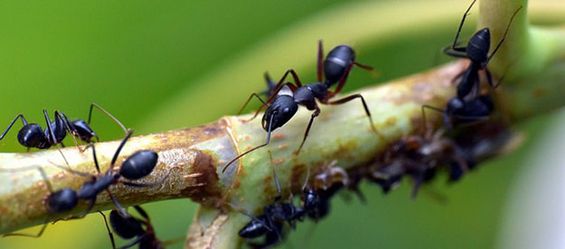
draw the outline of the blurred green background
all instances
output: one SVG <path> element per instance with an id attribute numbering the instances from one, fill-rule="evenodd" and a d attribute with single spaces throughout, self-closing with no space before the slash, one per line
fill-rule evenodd
<path id="1" fill-rule="evenodd" d="M 24 113 L 30 121 L 42 122 L 41 112 L 43 108 L 64 110 L 69 117 L 86 117 L 88 105 L 94 101 L 109 110 L 125 124 L 141 134 L 201 124 L 236 112 L 249 93 L 263 88 L 262 71 L 269 70 L 275 76 L 288 67 L 295 67 L 306 81 L 315 79 L 316 39 L 324 39 L 327 49 L 339 43 L 351 43 L 358 52 L 358 61 L 375 66 L 381 75 L 377 78 L 360 71 L 353 71 L 345 91 L 420 71 L 448 60 L 438 52 L 440 48 L 450 43 L 459 19 L 468 3 L 459 1 L 346 1 L 342 0 L 276 1 L 213 1 L 41 1 L 0 1 L 0 127 L 5 127 L 17 113 Z M 423 194 L 416 201 L 409 198 L 409 185 L 405 184 L 388 196 L 383 196 L 375 186 L 363 185 L 363 191 L 369 200 L 363 204 L 356 199 L 335 198 L 332 216 L 316 224 L 301 224 L 285 248 L 493 248 L 504 210 L 505 197 L 530 147 L 535 146 L 535 138 L 551 117 L 541 117 L 520 126 L 531 139 L 519 150 L 504 158 L 486 164 L 452 187 L 440 181 L 429 188 L 446 196 L 449 203 L 442 204 Z M 12 237 L 0 239 L 0 248 L 111 248 L 102 220 L 98 214 L 83 219 L 50 225 L 43 236 L 38 239 Z M 144 205 L 151 215 L 159 237 L 165 240 L 184 236 L 196 207 L 189 200 L 173 200 Z M 104 140 L 117 139 L 122 131 L 101 115 L 95 115 L 93 125 Z M 380 26 L 364 22 L 363 18 L 379 18 L 379 14 L 389 14 L 381 24 L 385 26 L 406 22 L 413 26 L 379 36 Z M 0 143 L 1 151 L 24 151 L 16 142 L 16 129 Z M 453 14 L 434 17 L 437 6 L 443 6 Z M 374 16 L 365 14 L 357 17 L 351 10 L 375 11 Z M 466 38 L 475 28 L 471 21 L 466 27 Z M 31 228 L 25 232 L 35 232 L 38 228 Z M 182 248 L 181 242 L 171 248 Z M 553 20 L 541 19 L 537 22 L 549 22 Z"/>

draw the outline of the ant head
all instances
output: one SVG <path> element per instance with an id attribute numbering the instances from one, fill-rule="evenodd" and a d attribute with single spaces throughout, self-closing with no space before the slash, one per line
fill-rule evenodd
<path id="1" fill-rule="evenodd" d="M 447 104 L 446 113 L 449 115 L 456 113 L 457 113 L 465 107 L 465 101 L 462 99 L 458 97 L 453 97 L 455 98 L 450 99 Z"/>
<path id="2" fill-rule="evenodd" d="M 29 123 L 22 127 L 19 131 L 17 137 L 20 144 L 26 147 L 40 148 L 42 149 L 50 147 L 50 145 L 41 127 L 37 124 L 33 123 Z"/>
<path id="3" fill-rule="evenodd" d="M 467 116 L 478 117 L 485 117 L 490 115 L 494 110 L 494 104 L 492 98 L 488 95 L 482 95 L 474 99 L 468 101 L 465 107 L 465 111 L 464 111 L 463 115 Z"/>
<path id="4" fill-rule="evenodd" d="M 81 119 L 77 119 L 77 120 L 72 121 L 71 125 L 73 129 L 76 133 L 80 140 L 87 142 L 91 142 L 92 138 L 97 137 L 97 135 L 92 129 L 86 121 Z"/>
<path id="5" fill-rule="evenodd" d="M 288 95 L 278 95 L 264 113 L 262 121 L 262 125 L 265 130 L 269 132 L 269 126 L 272 131 L 284 125 L 294 116 L 298 109 L 298 105 L 294 101 L 293 97 Z"/>
<path id="6" fill-rule="evenodd" d="M 303 197 L 302 195 L 304 209 L 309 210 L 311 210 L 317 207 L 321 201 L 320 199 L 320 195 L 317 192 L 310 188 L 306 188 L 305 190 L 304 188 Z"/>
<path id="7" fill-rule="evenodd" d="M 330 85 L 340 80 L 355 60 L 355 54 L 354 50 L 350 47 L 346 45 L 339 45 L 332 49 L 328 54 L 324 62 L 324 75 L 328 85 Z"/>
<path id="8" fill-rule="evenodd" d="M 127 158 L 122 164 L 120 171 L 120 175 L 127 179 L 132 180 L 136 180 L 144 177 L 150 174 L 153 170 L 157 164 L 158 160 L 158 154 L 151 150 L 142 150 L 136 152 L 132 155 Z"/>
<path id="9" fill-rule="evenodd" d="M 483 28 L 475 33 L 471 38 L 468 43 L 467 50 L 467 55 L 471 61 L 480 63 L 481 64 L 485 64 L 488 60 L 488 53 L 490 49 L 490 32 L 488 28 Z"/>
<path id="10" fill-rule="evenodd" d="M 112 210 L 110 213 L 110 223 L 113 231 L 119 236 L 124 239 L 130 239 L 134 237 L 144 235 L 145 231 L 142 226 L 142 222 L 135 218 L 131 216 L 129 217 L 125 217 L 121 216 L 117 210 Z"/>
<path id="11" fill-rule="evenodd" d="M 46 203 L 48 211 L 51 213 L 60 213 L 72 210 L 78 203 L 78 197 L 77 192 L 69 188 L 64 188 L 60 190 L 52 193 L 47 197 Z"/>

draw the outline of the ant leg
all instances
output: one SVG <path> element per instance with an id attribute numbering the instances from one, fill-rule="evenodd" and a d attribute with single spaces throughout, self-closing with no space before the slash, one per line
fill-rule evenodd
<path id="1" fill-rule="evenodd" d="M 370 126 L 372 130 L 377 136 L 381 137 L 381 135 L 376 129 L 373 122 L 372 117 L 367 104 L 364 98 L 361 94 L 355 94 L 344 97 L 344 98 L 333 101 L 327 102 L 327 104 L 333 105 L 337 105 L 345 103 L 357 98 L 359 98 L 361 101 L 365 111 L 370 123 Z"/>
<path id="2" fill-rule="evenodd" d="M 465 21 L 465 20 L 474 4 L 475 4 L 476 0 L 473 0 L 472 2 L 465 12 L 458 27 L 458 29 L 455 38 L 451 47 L 451 49 L 456 50 L 457 50 L 456 46 L 457 46 L 460 34 Z M 448 55 L 449 53 L 446 52 Z M 443 51 L 445 52 L 445 50 Z"/>
<path id="3" fill-rule="evenodd" d="M 260 93 L 264 95 L 268 97 L 269 97 L 272 95 L 274 88 L 275 90 L 276 85 L 267 72 L 264 73 L 264 77 L 267 87 L 268 88 L 264 91 Z"/>
<path id="4" fill-rule="evenodd" d="M 126 210 L 118 201 L 112 193 L 107 189 L 106 190 L 107 193 L 111 199 L 113 203 L 116 207 L 116 209 L 121 216 L 125 218 L 128 218 L 132 216 L 126 211 Z M 92 203 L 92 207 L 94 205 L 94 201 L 90 203 Z"/>
<path id="5" fill-rule="evenodd" d="M 75 145 L 79 150 L 79 151 L 83 152 L 85 150 L 83 150 L 79 147 L 79 143 L 77 139 L 76 138 L 77 134 L 76 130 L 71 124 L 69 120 L 64 113 L 60 112 L 56 110 L 54 113 L 55 118 L 55 122 L 57 122 L 57 120 L 62 120 L 63 123 L 65 127 L 65 130 L 70 134 L 73 139 Z M 63 148 L 64 146 L 65 145 L 61 142 L 63 141 L 57 141 Z"/>
<path id="6" fill-rule="evenodd" d="M 93 158 L 93 159 L 97 173 L 99 173 L 100 174 L 101 172 L 97 158 L 96 152 L 95 149 L 95 145 L 91 143 L 92 144 L 88 144 L 85 148 L 85 150 L 89 148 L 90 147 L 92 148 Z"/>
<path id="7" fill-rule="evenodd" d="M 466 51 L 466 47 L 445 47 L 444 49 L 443 47 L 443 52 L 448 55 L 453 57 L 460 58 L 468 58 L 467 52 Z"/>
<path id="8" fill-rule="evenodd" d="M 273 160 L 271 151 L 270 150 L 268 151 L 270 160 L 271 163 L 273 176 L 275 185 L 278 195 L 279 196 L 275 197 L 276 200 L 281 198 L 282 192 L 282 191 L 280 183 L 278 176 L 276 172 L 276 167 L 277 166 L 273 165 Z"/>
<path id="9" fill-rule="evenodd" d="M 27 120 L 24 118 L 23 114 L 18 114 L 11 122 L 4 132 L 0 135 L 0 140 L 2 140 L 15 123 L 18 119 L 21 119 L 22 123 L 24 126 L 28 124 Z"/>
<path id="10" fill-rule="evenodd" d="M 126 135 L 119 145 L 111 161 L 110 167 L 109 167 L 108 171 L 113 169 L 113 168 L 118 157 L 125 144 L 133 134 L 133 130 L 129 129 L 128 129 L 126 133 Z M 94 145 L 93 148 L 93 153 L 94 151 Z"/>
<path id="11" fill-rule="evenodd" d="M 256 93 L 252 93 L 245 102 L 244 104 L 237 113 L 237 115 L 240 115 L 242 112 L 252 99 L 254 97 L 255 97 L 262 103 L 262 107 L 267 105 L 267 103 Z M 247 120 L 245 121 L 248 121 L 253 120 L 251 119 Z M 256 117 L 256 115 L 252 117 Z"/>
<path id="12" fill-rule="evenodd" d="M 441 113 L 444 117 L 444 119 L 446 115 L 444 114 L 445 112 L 444 110 L 433 106 L 427 105 L 422 105 L 421 108 L 422 115 L 425 127 L 426 130 L 430 130 L 431 128 L 429 125 L 429 121 L 428 123 L 427 118 L 425 110 L 427 109 L 435 111 Z"/>
<path id="13" fill-rule="evenodd" d="M 374 69 L 373 67 L 369 65 L 363 64 L 357 62 L 353 62 L 353 66 L 354 65 L 362 69 L 369 71 L 373 71 Z"/>
<path id="14" fill-rule="evenodd" d="M 114 238 L 113 233 L 112 233 L 108 224 L 107 217 L 100 211 L 97 212 L 103 217 L 103 218 L 105 225 L 106 228 L 111 241 L 112 247 L 114 249 L 116 249 L 115 239 Z"/>
<path id="15" fill-rule="evenodd" d="M 52 139 L 53 144 L 56 144 L 60 142 L 56 140 L 56 138 L 53 129 L 51 129 L 51 121 L 48 115 L 48 113 L 46 109 L 43 109 L 43 112 L 44 116 L 47 126 L 48 134 L 50 134 Z"/>
<path id="16" fill-rule="evenodd" d="M 223 167 L 222 172 L 223 174 L 231 164 L 242 157 L 260 148 L 267 146 L 270 142 L 272 130 L 271 129 L 272 121 L 274 116 L 271 116 L 269 123 L 269 126 L 267 130 L 267 136 L 266 141 L 265 143 L 255 147 L 239 155 L 230 161 Z"/>
<path id="17" fill-rule="evenodd" d="M 47 218 L 42 226 L 40 230 L 37 234 L 33 234 L 17 233 L 11 233 L 3 234 L 2 237 L 18 236 L 27 237 L 37 238 L 41 237 L 44 232 L 48 226 L 49 218 Z"/>
<path id="18" fill-rule="evenodd" d="M 63 170 L 68 172 L 72 174 L 78 175 L 84 177 L 88 177 L 92 176 L 91 174 L 74 170 L 68 167 L 68 163 L 67 162 L 67 167 L 56 164 L 51 161 L 49 161 L 52 165 Z M 62 153 L 60 150 L 59 151 Z"/>
<path id="19" fill-rule="evenodd" d="M 492 75 L 489 70 L 485 68 L 485 73 L 487 80 L 487 81 L 489 85 L 492 89 L 496 89 L 500 84 L 501 81 L 497 82 L 496 85 L 493 81 L 493 79 Z"/>
<path id="20" fill-rule="evenodd" d="M 317 105 L 316 108 L 312 114 L 306 129 L 301 143 L 297 151 L 294 152 L 295 155 L 298 155 L 300 152 L 306 140 L 312 125 L 315 118 L 319 115 L 320 111 L 319 107 Z"/>
<path id="21" fill-rule="evenodd" d="M 145 210 L 140 206 L 138 205 L 134 205 L 134 208 L 145 220 L 149 222 L 150 220 L 149 216 Z"/>
<path id="22" fill-rule="evenodd" d="M 136 239 L 135 239 L 129 243 L 125 245 L 118 248 L 116 249 L 126 249 L 130 248 L 135 245 L 140 243 L 141 241 L 145 236 L 146 235 L 141 235 L 143 236 L 137 236 Z"/>
<path id="23" fill-rule="evenodd" d="M 294 80 L 294 84 L 298 87 L 301 87 L 302 85 L 301 80 L 300 80 L 298 75 L 294 69 L 288 69 L 282 77 L 277 84 L 277 86 L 282 85 L 286 78 L 289 74 L 293 77 Z"/>
<path id="24" fill-rule="evenodd" d="M 95 204 L 95 200 L 90 200 L 86 209 L 78 215 L 76 216 L 72 216 L 68 218 L 65 218 L 64 220 L 79 219 L 83 218 L 93 209 Z"/>
<path id="25" fill-rule="evenodd" d="M 323 49 L 322 40 L 320 40 L 318 41 L 318 45 L 317 64 L 317 78 L 318 82 L 322 82 L 323 80 L 323 57 L 324 57 L 323 53 Z"/>
<path id="26" fill-rule="evenodd" d="M 116 123 L 124 132 L 127 136 L 128 130 L 116 117 L 115 117 L 109 112 L 97 104 L 95 103 L 91 103 L 89 110 L 89 113 L 87 122 L 90 126 L 93 109 L 94 108 L 96 108 L 97 109 L 108 117 Z"/>
<path id="27" fill-rule="evenodd" d="M 350 72 L 352 68 L 353 64 L 352 64 L 345 70 L 344 74 L 339 81 L 337 86 L 336 88 L 333 92 L 329 92 L 327 97 L 328 99 L 334 96 L 340 92 L 344 86 Z"/>
<path id="28" fill-rule="evenodd" d="M 38 170 L 40 173 L 50 193 L 54 193 L 53 188 L 51 184 L 48 179 L 47 175 L 43 168 L 42 168 L 39 166 L 27 166 L 29 167 L 24 167 L 16 168 L 12 169 L 0 168 L 0 172 L 16 172 L 34 170 Z"/>
<path id="29" fill-rule="evenodd" d="M 505 39 L 509 31 L 511 25 L 514 19 L 517 14 L 522 8 L 522 6 L 520 6 L 512 15 L 508 24 L 503 35 L 503 36 L 499 42 L 496 47 L 488 58 L 485 64 L 485 67 L 487 63 L 488 65 L 488 63 L 496 53 L 501 46 Z"/>

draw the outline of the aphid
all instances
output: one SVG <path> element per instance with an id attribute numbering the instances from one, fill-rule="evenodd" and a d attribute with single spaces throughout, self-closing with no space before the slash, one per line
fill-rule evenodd
<path id="1" fill-rule="evenodd" d="M 141 217 L 141 219 L 133 216 L 124 216 L 118 211 L 114 209 L 110 213 L 110 225 L 113 231 L 120 237 L 125 240 L 133 239 L 130 243 L 118 248 L 123 249 L 132 247 L 137 244 L 140 249 L 161 249 L 165 248 L 165 243 L 159 240 L 151 223 L 149 216 L 145 210 L 136 204 L 134 208 Z M 112 232 L 108 230 L 113 248 L 116 249 L 114 238 Z M 101 212 L 99 212 L 104 218 L 107 228 L 108 227 L 105 215 Z"/>
<path id="2" fill-rule="evenodd" d="M 297 73 L 292 69 L 287 70 L 277 84 L 268 100 L 264 104 L 255 114 L 252 119 L 265 107 L 267 107 L 262 119 L 262 127 L 267 133 L 266 142 L 247 151 L 239 155 L 226 164 L 221 172 L 223 172 L 235 161 L 247 154 L 255 150 L 266 146 L 270 143 L 271 133 L 288 122 L 293 117 L 297 111 L 299 106 L 303 106 L 312 112 L 309 122 L 306 129 L 301 144 L 294 154 L 298 154 L 305 143 L 314 120 L 320 113 L 320 109 L 317 102 L 327 105 L 336 105 L 343 104 L 355 99 L 360 99 L 370 123 L 371 129 L 377 134 L 373 124 L 371 114 L 365 100 L 361 94 L 353 94 L 336 100 L 332 100 L 342 89 L 345 84 L 350 71 L 354 65 L 368 70 L 372 70 L 370 66 L 363 65 L 355 61 L 355 53 L 353 49 L 346 45 L 341 45 L 332 49 L 324 60 L 323 55 L 322 41 L 319 41 L 317 67 L 317 78 L 318 82 L 302 85 Z M 285 81 L 289 74 L 294 78 L 294 84 Z M 337 83 L 334 92 L 329 89 Z M 250 97 L 256 96 L 262 101 L 257 94 L 252 94 Z"/>
<path id="3" fill-rule="evenodd" d="M 111 119 L 117 124 L 126 132 L 128 131 L 123 124 L 110 113 L 95 103 L 92 103 L 89 110 L 88 123 L 81 119 L 70 121 L 65 114 L 59 111 L 54 111 L 54 120 L 52 121 L 49 116 L 47 110 L 43 110 L 46 126 L 45 131 L 38 123 L 29 123 L 22 114 L 18 114 L 12 121 L 6 129 L 0 136 L 1 141 L 19 118 L 24 126 L 19 131 L 17 136 L 19 144 L 29 149 L 31 148 L 46 149 L 59 144 L 64 147 L 63 141 L 67 134 L 68 133 L 72 135 L 74 140 L 78 139 L 87 143 L 91 143 L 95 138 L 98 142 L 98 136 L 90 126 L 93 108 L 97 109 L 103 113 Z"/>
<path id="4" fill-rule="evenodd" d="M 335 167 L 335 160 L 321 172 L 314 176 L 312 186 L 308 187 L 307 188 L 306 183 L 303 187 L 302 202 L 304 211 L 308 217 L 316 221 L 328 215 L 330 211 L 330 200 L 342 188 L 350 185 L 349 176 L 341 167 Z"/>
<path id="5" fill-rule="evenodd" d="M 403 138 L 390 147 L 392 148 L 386 152 L 382 161 L 372 173 L 368 176 L 370 180 L 382 187 L 383 193 L 388 193 L 391 189 L 399 183 L 404 176 L 410 176 L 413 180 L 414 184 L 411 196 L 415 197 L 422 183 L 429 181 L 434 178 L 437 170 L 441 167 L 448 167 L 448 172 L 453 172 L 449 178 L 456 178 L 461 176 L 468 168 L 468 162 L 459 146 L 455 143 L 453 139 L 446 137 L 443 130 L 439 130 L 433 133 L 427 131 L 425 135 L 414 135 Z"/>
<path id="6" fill-rule="evenodd" d="M 95 166 L 98 174 L 94 175 L 88 173 L 80 172 L 63 167 L 61 168 L 73 174 L 92 178 L 80 187 L 78 191 L 69 188 L 65 188 L 54 191 L 45 174 L 42 168 L 38 167 L 34 167 L 22 169 L 10 170 L 8 171 L 17 171 L 35 169 L 39 170 L 46 183 L 50 193 L 46 198 L 45 203 L 48 212 L 54 214 L 64 213 L 73 209 L 78 205 L 79 200 L 84 200 L 88 202 L 88 207 L 83 211 L 81 215 L 71 218 L 81 218 L 91 211 L 95 204 L 98 194 L 105 191 L 110 197 L 116 208 L 122 212 L 124 217 L 128 216 L 121 205 L 113 195 L 109 189 L 110 186 L 120 183 L 132 187 L 149 187 L 161 184 L 165 180 L 167 176 L 155 183 L 144 183 L 132 182 L 150 174 L 158 163 L 158 154 L 151 150 L 141 150 L 134 153 L 124 161 L 118 171 L 114 171 L 115 163 L 122 149 L 133 132 L 129 130 L 120 144 L 113 156 L 110 166 L 103 174 L 100 170 L 94 144 L 89 145 L 92 149 Z M 47 224 L 46 222 L 40 231 L 37 235 L 13 234 L 8 235 L 20 235 L 34 237 L 39 237 L 43 232 Z"/>

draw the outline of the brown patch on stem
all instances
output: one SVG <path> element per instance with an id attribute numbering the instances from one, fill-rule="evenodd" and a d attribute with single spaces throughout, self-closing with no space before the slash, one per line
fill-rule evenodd
<path id="1" fill-rule="evenodd" d="M 216 204 L 221 197 L 222 192 L 218 185 L 219 178 L 216 172 L 217 161 L 211 156 L 202 151 L 195 151 L 196 153 L 193 164 L 190 168 L 190 170 L 184 179 L 186 182 L 187 187 L 180 192 L 185 196 L 187 196 L 194 201 L 200 203 L 205 206 L 216 206 Z"/>

